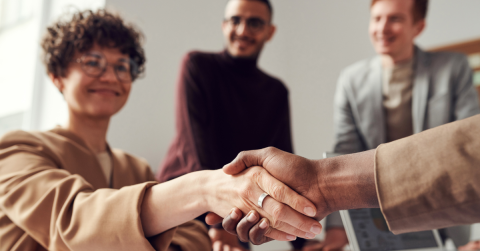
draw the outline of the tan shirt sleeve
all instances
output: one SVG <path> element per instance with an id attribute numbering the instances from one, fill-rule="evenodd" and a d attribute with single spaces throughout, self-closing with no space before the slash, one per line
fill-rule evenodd
<path id="1" fill-rule="evenodd" d="M 23 140 L 21 145 L 11 141 L 0 146 L 0 209 L 18 227 L 46 249 L 55 250 L 154 250 L 144 235 L 139 214 L 145 190 L 157 183 L 151 182 L 125 187 L 121 189 L 95 189 L 84 178 L 78 175 L 73 175 L 65 170 L 57 168 L 54 159 L 48 157 L 49 152 L 38 142 Z"/>
<path id="2" fill-rule="evenodd" d="M 195 220 L 192 220 L 177 227 L 169 233 L 163 233 L 159 235 L 149 238 L 152 245 L 157 250 L 168 250 L 168 246 L 173 244 L 179 247 L 183 251 L 208 251 L 212 250 L 212 244 L 209 236 L 208 235 L 208 231 L 205 225 L 199 221 Z M 149 180 L 156 180 L 150 170 L 147 175 Z"/>
<path id="3" fill-rule="evenodd" d="M 454 225 L 480 223 L 480 114 L 473 117 L 434 128 L 403 139 L 379 146 L 376 151 L 375 162 L 375 172 L 378 197 L 382 211 L 392 232 L 397 234 L 407 232 L 448 227 Z"/>

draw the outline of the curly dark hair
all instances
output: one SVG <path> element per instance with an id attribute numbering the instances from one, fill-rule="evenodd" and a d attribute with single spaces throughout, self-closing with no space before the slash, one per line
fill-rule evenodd
<path id="1" fill-rule="evenodd" d="M 102 9 L 95 12 L 88 10 L 74 13 L 70 21 L 58 21 L 48 28 L 46 33 L 41 43 L 43 50 L 43 61 L 47 69 L 47 73 L 57 76 L 64 77 L 67 69 L 76 52 L 82 53 L 88 51 L 95 43 L 103 47 L 114 48 L 118 48 L 121 53 L 128 55 L 137 65 L 131 72 L 133 81 L 144 72 L 145 68 L 144 64 L 146 60 L 144 50 L 142 46 L 144 37 L 141 32 L 130 25 L 126 25 L 121 17 Z"/>

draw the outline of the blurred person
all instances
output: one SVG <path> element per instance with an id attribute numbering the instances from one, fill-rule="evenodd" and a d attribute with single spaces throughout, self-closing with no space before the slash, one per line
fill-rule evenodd
<path id="1" fill-rule="evenodd" d="M 144 160 L 109 146 L 106 137 L 111 117 L 122 109 L 127 101 L 134 81 L 144 70 L 145 58 L 141 33 L 131 26 L 125 24 L 122 18 L 104 10 L 76 12 L 70 20 L 58 21 L 48 28 L 42 46 L 48 75 L 66 101 L 69 117 L 66 125 L 46 132 L 13 131 L 0 138 L 0 250 L 211 250 L 212 244 L 203 223 L 191 220 L 209 210 L 226 217 L 232 207 L 238 207 L 245 212 L 254 208 L 258 197 L 263 193 L 275 194 L 274 188 L 290 193 L 288 197 L 276 199 L 288 205 L 281 204 L 269 197 L 260 214 L 270 219 L 267 225 L 271 237 L 283 241 L 295 239 L 295 235 L 304 237 L 321 232 L 321 226 L 317 221 L 302 214 L 314 214 L 316 210 L 313 204 L 273 178 L 263 168 L 251 169 L 239 175 L 232 176 L 224 174 L 221 170 L 196 172 L 161 184 L 156 183 L 148 165 Z M 282 214 L 273 212 L 280 209 Z"/>
<path id="2" fill-rule="evenodd" d="M 335 136 L 334 153 L 354 153 L 376 148 L 380 144 L 393 141 L 440 125 L 472 116 L 480 113 L 477 94 L 473 86 L 472 75 L 466 56 L 455 53 L 432 53 L 424 51 L 415 45 L 415 38 L 422 33 L 426 25 L 426 16 L 429 0 L 371 0 L 369 34 L 373 46 L 378 56 L 358 62 L 346 68 L 340 75 L 334 100 L 334 124 Z M 457 239 L 452 237 L 457 246 L 465 244 L 469 237 L 469 226 L 440 231 L 444 240 L 449 232 L 462 232 Z M 327 219 L 326 229 L 333 227 L 343 228 L 339 213 L 335 213 Z M 335 248 L 346 244 L 346 238 L 341 238 L 344 242 L 336 242 Z M 343 229 L 339 235 L 346 236 Z"/>
<path id="3" fill-rule="evenodd" d="M 480 156 L 478 152 L 480 148 L 480 114 L 472 117 L 440 126 L 379 146 L 374 150 L 317 160 L 308 159 L 270 147 L 264 149 L 241 152 L 233 161 L 223 167 L 225 173 L 234 175 L 249 168 L 261 166 L 278 179 L 313 202 L 318 210 L 315 218 L 320 219 L 335 211 L 362 208 L 380 208 L 390 230 L 395 234 L 422 231 L 480 222 L 480 167 Z M 243 240 L 250 240 L 257 245 L 272 240 L 264 235 L 268 230 L 260 226 L 268 221 L 251 210 L 248 215 L 256 215 L 252 221 L 247 217 L 241 218 L 244 212 L 233 208 L 230 215 L 223 219 L 223 225 L 228 232 L 239 236 Z M 211 224 L 222 221 L 222 219 L 211 212 L 208 216 Z M 476 248 L 479 242 L 471 242 L 467 248 Z"/>
<path id="4" fill-rule="evenodd" d="M 220 53 L 189 52 L 183 59 L 177 84 L 176 99 L 176 135 L 165 158 L 158 171 L 157 177 L 158 181 L 165 181 L 197 170 L 217 170 L 232 160 L 240 151 L 273 146 L 288 152 L 293 152 L 291 134 L 288 90 L 280 80 L 267 74 L 258 67 L 258 60 L 264 46 L 274 35 L 276 28 L 272 23 L 272 6 L 269 0 L 230 0 L 226 5 L 222 30 L 225 42 L 225 49 Z M 213 242 L 220 241 L 225 244 L 245 250 L 249 245 L 240 243 L 237 238 L 223 231 L 220 226 L 215 226 L 209 231 Z M 293 246 L 302 246 L 303 240 L 299 239 Z"/>

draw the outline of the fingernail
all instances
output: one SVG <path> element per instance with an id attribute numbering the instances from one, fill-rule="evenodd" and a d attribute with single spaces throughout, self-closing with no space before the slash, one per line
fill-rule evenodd
<path id="1" fill-rule="evenodd" d="M 320 234 L 322 229 L 321 227 L 317 226 L 312 226 L 310 231 L 315 234 Z"/>
<path id="2" fill-rule="evenodd" d="M 291 241 L 296 240 L 296 236 L 291 235 L 287 235 L 286 238 Z"/>
<path id="3" fill-rule="evenodd" d="M 236 220 L 238 219 L 238 214 L 236 214 L 235 210 L 233 210 L 230 215 L 230 218 Z"/>
<path id="4" fill-rule="evenodd" d="M 262 220 L 262 221 L 259 226 L 261 229 L 266 229 L 268 226 L 267 222 L 265 221 L 267 220 Z"/>
<path id="5" fill-rule="evenodd" d="M 308 231 L 305 235 L 307 239 L 308 238 L 311 239 L 315 237 L 316 236 L 312 233 L 308 233 Z"/>
<path id="6" fill-rule="evenodd" d="M 255 214 L 252 212 L 250 212 L 247 218 L 248 221 L 251 222 L 255 222 L 257 218 Z"/>
<path id="7" fill-rule="evenodd" d="M 314 209 L 311 207 L 305 207 L 304 209 L 304 213 L 307 215 L 311 217 L 315 216 L 315 212 L 316 213 Z"/>

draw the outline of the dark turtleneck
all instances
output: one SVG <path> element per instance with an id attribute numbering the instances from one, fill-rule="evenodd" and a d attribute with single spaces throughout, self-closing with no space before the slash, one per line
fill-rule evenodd
<path id="1" fill-rule="evenodd" d="M 184 57 L 177 86 L 176 109 L 176 134 L 164 161 L 160 166 L 157 178 L 161 181 L 165 181 L 193 171 L 209 169 L 218 169 L 230 162 L 242 151 L 262 148 L 273 146 L 292 153 L 288 91 L 282 82 L 266 74 L 258 68 L 256 59 L 234 58 L 224 51 L 220 53 L 213 53 L 191 52 Z"/>

